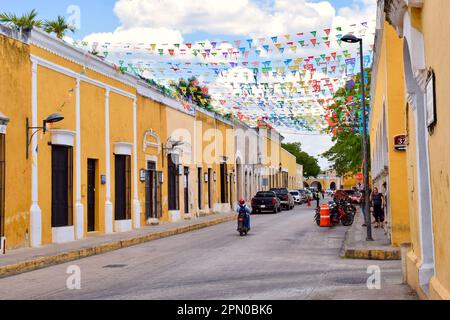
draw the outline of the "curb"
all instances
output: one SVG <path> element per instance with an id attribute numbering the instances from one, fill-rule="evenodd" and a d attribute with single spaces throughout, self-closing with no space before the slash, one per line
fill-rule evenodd
<path id="1" fill-rule="evenodd" d="M 344 248 L 343 251 L 342 257 L 346 259 L 352 259 L 375 260 L 384 260 L 388 261 L 397 260 L 401 260 L 401 254 L 400 250 L 393 250 L 387 251 L 389 250 L 366 249 Z"/>
<path id="2" fill-rule="evenodd" d="M 0 278 L 3 278 L 31 271 L 76 260 L 93 256 L 133 246 L 156 240 L 181 234 L 209 227 L 231 221 L 236 219 L 236 214 L 229 214 L 231 215 L 220 218 L 187 226 L 167 230 L 127 239 L 114 241 L 93 246 L 60 253 L 54 255 L 39 257 L 4 266 L 0 266 Z"/>

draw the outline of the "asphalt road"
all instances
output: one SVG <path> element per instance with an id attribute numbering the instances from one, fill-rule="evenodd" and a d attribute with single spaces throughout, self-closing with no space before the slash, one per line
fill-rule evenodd
<path id="1" fill-rule="evenodd" d="M 100 255 L 7 278 L 0 279 L 0 299 L 185 299 L 189 300 L 218 299 L 392 299 L 416 299 L 410 289 L 401 283 L 401 265 L 399 261 L 390 262 L 343 260 L 338 256 L 347 228 L 323 229 L 316 226 L 313 220 L 313 209 L 303 206 L 291 211 L 284 211 L 278 215 L 268 214 L 252 216 L 252 229 L 248 237 L 240 237 L 236 231 L 236 223 L 232 222 Z M 81 272 L 81 290 L 67 290 L 66 282 L 69 276 L 66 272 L 70 265 L 79 265 Z M 371 274 L 367 274 L 367 267 L 377 265 L 381 271 L 381 289 L 369 290 L 366 283 Z"/>

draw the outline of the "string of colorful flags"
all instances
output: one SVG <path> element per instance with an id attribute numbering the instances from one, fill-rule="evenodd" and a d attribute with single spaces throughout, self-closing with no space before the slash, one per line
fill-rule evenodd
<path id="1" fill-rule="evenodd" d="M 341 37 L 348 32 L 362 38 L 366 44 L 362 59 L 365 68 L 370 68 L 372 63 L 374 26 L 371 21 L 340 27 L 268 37 L 251 38 L 229 41 L 201 41 L 194 43 L 123 43 L 74 41 L 75 45 L 113 63 L 117 72 L 134 74 L 158 86 L 166 95 L 179 100 L 184 108 L 190 109 L 194 98 L 202 99 L 202 93 L 194 91 L 188 99 L 172 88 L 176 85 L 185 94 L 188 87 L 179 86 L 180 79 L 196 78 L 199 85 L 208 90 L 213 110 L 220 114 L 234 117 L 251 126 L 259 126 L 266 123 L 282 132 L 320 133 L 336 119 L 328 108 L 336 103 L 333 98 L 334 94 L 359 72 L 360 55 L 356 48 L 342 43 Z M 353 108 L 358 105 L 358 97 L 353 97 L 347 101 L 340 102 L 344 108 Z M 350 119 L 350 110 L 345 119 Z"/>

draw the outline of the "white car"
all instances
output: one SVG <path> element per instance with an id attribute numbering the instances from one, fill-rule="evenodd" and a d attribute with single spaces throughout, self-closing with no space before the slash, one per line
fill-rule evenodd
<path id="1" fill-rule="evenodd" d="M 300 192 L 297 190 L 291 190 L 290 193 L 292 196 L 294 200 L 294 202 L 296 205 L 300 205 L 301 203 L 301 197 L 302 199 Z"/>

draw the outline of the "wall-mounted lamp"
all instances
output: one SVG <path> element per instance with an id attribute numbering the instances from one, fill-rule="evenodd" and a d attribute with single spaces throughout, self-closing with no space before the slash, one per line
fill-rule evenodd
<path id="1" fill-rule="evenodd" d="M 43 121 L 43 126 L 41 127 L 30 127 L 29 124 L 29 120 L 27 117 L 26 122 L 26 135 L 27 139 L 26 152 L 26 159 L 30 158 L 29 157 L 29 147 L 31 143 L 31 140 L 35 134 L 36 135 L 41 129 L 45 135 L 46 131 L 47 133 L 47 124 L 59 122 L 65 119 L 64 118 L 63 116 L 59 114 L 53 114 L 49 116 L 44 120 Z M 30 130 L 35 130 L 30 137 Z"/>
<path id="2" fill-rule="evenodd" d="M 166 143 L 166 145 L 162 144 L 163 157 L 163 161 L 162 163 L 164 168 L 164 159 L 166 156 L 167 151 L 172 151 L 177 147 L 182 146 L 186 143 L 183 141 L 175 141 L 175 142 L 170 140 L 170 138 L 169 138 Z M 167 147 L 167 146 L 170 142 L 171 146 L 172 147 Z"/>

